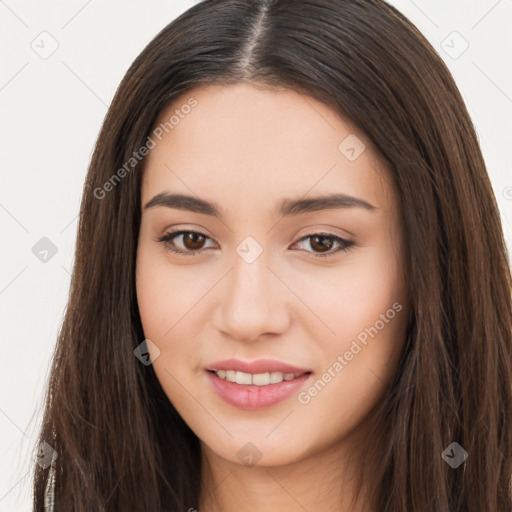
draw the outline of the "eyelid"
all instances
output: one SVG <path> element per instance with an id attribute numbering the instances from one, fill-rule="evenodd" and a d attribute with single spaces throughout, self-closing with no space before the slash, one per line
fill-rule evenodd
<path id="1" fill-rule="evenodd" d="M 184 234 L 191 233 L 199 235 L 211 240 L 218 245 L 216 241 L 211 237 L 203 233 L 196 230 L 188 229 L 177 229 L 175 230 L 165 231 L 163 235 L 156 237 L 155 241 L 161 243 L 165 244 L 170 243 L 171 240 L 179 236 Z M 195 251 L 190 250 L 186 251 L 180 249 L 170 248 L 166 248 L 168 251 L 179 254 L 187 256 L 193 256 L 198 254 L 207 249 L 203 249 L 205 248 L 195 250 Z"/>
<path id="2" fill-rule="evenodd" d="M 341 252 L 346 252 L 355 245 L 355 241 L 320 229 L 304 235 L 295 241 L 291 247 L 292 247 L 303 241 L 316 236 L 322 236 L 333 239 L 335 244 L 339 244 L 339 247 L 335 250 L 330 249 L 324 253 L 318 253 L 307 251 L 308 257 L 316 259 L 334 256 Z M 181 235 L 191 233 L 199 235 L 211 240 L 218 245 L 214 238 L 199 231 L 191 229 L 177 229 L 164 232 L 162 236 L 157 237 L 154 241 L 166 244 Z M 173 248 L 166 248 L 168 251 L 185 256 L 194 256 L 200 254 L 206 250 L 205 248 L 194 250 L 185 250 Z"/>
<path id="3" fill-rule="evenodd" d="M 334 240 L 334 243 L 340 245 L 334 250 L 330 249 L 323 253 L 317 253 L 310 251 L 305 251 L 308 253 L 308 257 L 316 258 L 321 257 L 334 257 L 340 253 L 346 252 L 352 248 L 355 244 L 355 240 L 348 239 L 332 233 L 321 230 L 317 231 L 314 231 L 301 237 L 297 241 L 293 243 L 292 247 L 303 241 L 316 236 L 325 237 Z"/>

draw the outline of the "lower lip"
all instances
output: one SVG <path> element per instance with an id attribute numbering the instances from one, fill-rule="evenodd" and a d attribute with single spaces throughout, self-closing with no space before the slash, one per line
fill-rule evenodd
<path id="1" fill-rule="evenodd" d="M 310 377 L 310 373 L 304 374 L 292 380 L 285 380 L 279 383 L 262 386 L 252 385 L 241 385 L 221 378 L 211 371 L 207 371 L 207 376 L 213 389 L 224 401 L 233 406 L 243 409 L 250 409 L 250 410 L 266 408 L 285 400 L 298 391 L 305 381 Z"/>

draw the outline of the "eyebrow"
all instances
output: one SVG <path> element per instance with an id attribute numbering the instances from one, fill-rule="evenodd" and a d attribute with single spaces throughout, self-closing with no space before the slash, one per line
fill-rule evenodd
<path id="1" fill-rule="evenodd" d="M 364 200 L 356 197 L 345 194 L 333 194 L 306 199 L 301 199 L 295 200 L 287 199 L 283 200 L 277 212 L 283 217 L 294 216 L 311 212 L 329 209 L 354 208 L 361 208 L 370 211 L 376 210 L 376 207 Z M 144 207 L 144 211 L 158 206 L 183 210 L 214 216 L 224 220 L 223 209 L 214 203 L 193 196 L 181 194 L 160 193 L 154 196 Z"/>

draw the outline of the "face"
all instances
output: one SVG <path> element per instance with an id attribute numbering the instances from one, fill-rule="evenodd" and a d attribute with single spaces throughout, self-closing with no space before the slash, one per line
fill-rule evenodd
<path id="1" fill-rule="evenodd" d="M 142 186 L 141 202 L 143 211 L 139 235 L 136 274 L 138 304 L 145 336 L 149 339 L 154 371 L 170 401 L 209 453 L 236 464 L 284 465 L 301 460 L 337 445 L 362 430 L 370 411 L 379 401 L 394 374 L 404 342 L 406 318 L 406 288 L 402 272 L 402 238 L 397 203 L 389 177 L 365 136 L 326 106 L 306 96 L 284 89 L 259 89 L 247 84 L 198 88 L 180 97 L 159 118 L 157 125 L 176 115 L 171 128 L 161 131 L 147 157 Z M 210 371 L 223 368 L 231 382 Z M 179 201 L 164 195 L 187 195 L 191 199 Z"/>

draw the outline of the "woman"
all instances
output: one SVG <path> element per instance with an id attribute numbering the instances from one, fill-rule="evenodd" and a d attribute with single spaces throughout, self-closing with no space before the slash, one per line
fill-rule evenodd
<path id="1" fill-rule="evenodd" d="M 380 0 L 257 0 L 204 0 L 163 29 L 134 62 L 119 87 L 98 138 L 83 195 L 70 299 L 55 353 L 40 439 L 59 454 L 48 467 L 35 466 L 34 510 L 70 510 L 201 510 L 324 510 L 397 512 L 512 511 L 512 396 L 511 279 L 499 215 L 473 125 L 457 87 L 442 60 L 413 25 L 395 9 Z"/>

